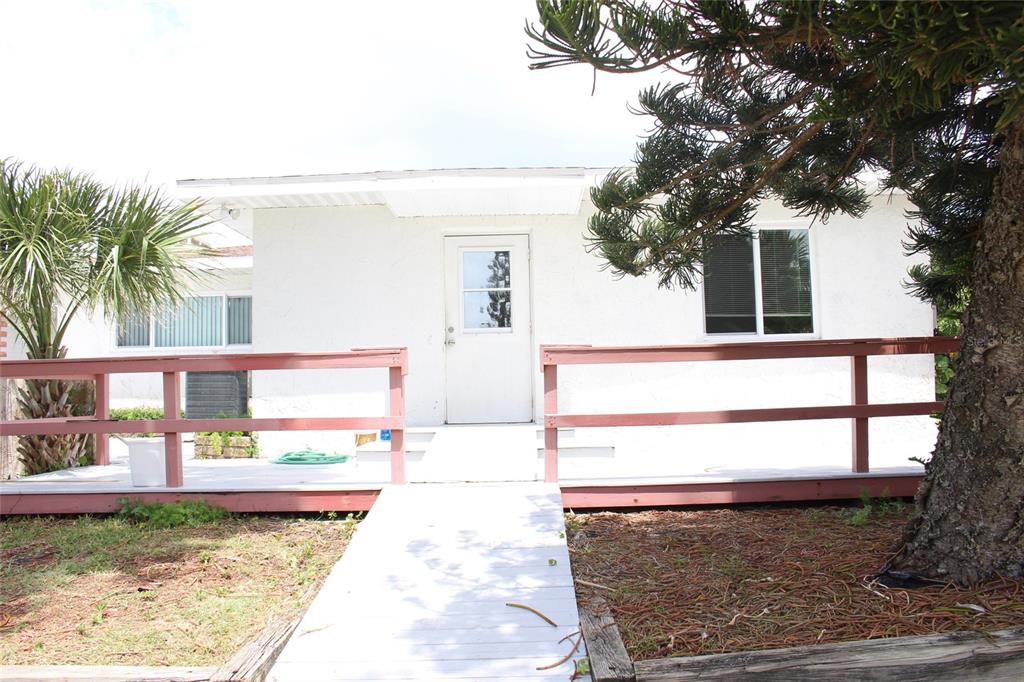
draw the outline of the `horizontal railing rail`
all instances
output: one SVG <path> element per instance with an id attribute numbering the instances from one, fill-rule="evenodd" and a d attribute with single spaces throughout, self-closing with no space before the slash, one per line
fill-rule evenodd
<path id="1" fill-rule="evenodd" d="M 852 422 L 852 471 L 858 473 L 869 472 L 868 419 L 874 417 L 927 415 L 944 410 L 942 401 L 868 404 L 867 356 L 949 353 L 959 350 L 959 339 L 951 337 L 911 337 L 907 338 L 820 340 L 664 346 L 593 347 L 584 345 L 540 346 L 540 362 L 544 380 L 545 481 L 558 481 L 558 428 L 586 427 L 653 426 L 781 421 L 850 418 Z M 830 358 L 849 357 L 851 364 L 851 403 L 842 405 L 649 413 L 559 414 L 557 392 L 557 366 L 562 365 L 621 364 L 783 359 Z"/>
<path id="2" fill-rule="evenodd" d="M 191 355 L 0 361 L 0 379 L 48 379 L 93 380 L 96 387 L 96 407 L 94 416 L 0 421 L 0 434 L 14 436 L 37 435 L 92 434 L 96 436 L 96 464 L 109 464 L 109 433 L 162 433 L 165 438 L 166 487 L 183 486 L 182 433 L 201 431 L 260 431 L 390 429 L 391 481 L 398 484 L 406 482 L 404 441 L 405 423 L 404 377 L 409 372 L 406 347 L 377 348 L 358 348 L 342 352 Z M 388 368 L 389 415 L 380 416 L 342 417 L 301 417 L 194 419 L 168 417 L 181 414 L 181 372 L 337 369 Z M 159 373 L 163 376 L 164 420 L 110 420 L 110 374 Z"/>

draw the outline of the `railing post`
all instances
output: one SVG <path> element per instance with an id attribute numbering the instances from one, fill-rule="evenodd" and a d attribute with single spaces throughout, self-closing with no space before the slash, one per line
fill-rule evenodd
<path id="1" fill-rule="evenodd" d="M 100 420 L 110 420 L 109 374 L 95 374 L 95 417 Z M 95 434 L 95 465 L 109 465 L 109 434 Z"/>
<path id="2" fill-rule="evenodd" d="M 389 370 L 389 416 L 400 418 L 400 428 L 391 427 L 391 448 L 390 452 L 391 464 L 391 484 L 406 484 L 406 467 L 404 441 L 404 429 L 405 425 L 404 414 L 404 366 L 391 366 Z"/>
<path id="3" fill-rule="evenodd" d="M 544 481 L 550 483 L 558 483 L 558 431 L 556 427 L 548 423 L 548 418 L 558 414 L 557 387 L 557 365 L 550 364 L 543 364 L 544 405 L 544 416 L 545 420 L 544 433 Z"/>
<path id="4" fill-rule="evenodd" d="M 165 432 L 165 461 L 166 487 L 181 487 L 183 483 L 182 444 L 182 434 L 178 432 Z M 163 372 L 163 395 L 164 419 L 180 419 L 181 405 L 180 372 Z"/>
<path id="5" fill-rule="evenodd" d="M 856 473 L 867 473 L 869 469 L 869 420 L 865 417 L 852 418 L 852 471 Z M 864 405 L 868 403 L 868 389 L 867 356 L 861 355 L 851 356 L 851 399 L 853 405 Z"/>

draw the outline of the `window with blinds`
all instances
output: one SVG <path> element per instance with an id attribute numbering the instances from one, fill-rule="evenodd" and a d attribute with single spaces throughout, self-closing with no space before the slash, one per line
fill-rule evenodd
<path id="1" fill-rule="evenodd" d="M 250 296 L 199 295 L 188 297 L 179 304 L 163 309 L 152 316 L 133 314 L 117 321 L 116 346 L 124 348 L 142 348 L 219 347 L 235 345 L 247 345 L 252 343 L 252 304 Z"/>
<path id="2" fill-rule="evenodd" d="M 755 236 L 720 236 L 710 240 L 705 254 L 704 271 L 704 287 L 705 329 L 707 334 L 808 334 L 814 332 L 808 230 L 763 229 Z"/>
<path id="3" fill-rule="evenodd" d="M 228 296 L 227 301 L 227 345 L 252 344 L 252 302 L 250 296 Z"/>
<path id="4" fill-rule="evenodd" d="M 762 230 L 759 239 L 763 334 L 775 334 L 813 333 L 813 329 L 808 234 L 806 230 Z"/>
<path id="5" fill-rule="evenodd" d="M 222 335 L 223 331 L 222 315 L 223 311 L 223 297 L 207 296 L 195 296 L 186 299 L 177 305 L 166 309 L 157 314 L 154 323 L 155 347 L 217 346 L 223 345 Z"/>
<path id="6" fill-rule="evenodd" d="M 751 236 L 726 235 L 713 238 L 705 255 L 704 270 L 704 289 L 706 330 L 708 334 L 737 333 L 756 333 L 757 327 L 753 249 Z"/>
<path id="7" fill-rule="evenodd" d="M 119 347 L 150 347 L 150 323 L 149 316 L 137 313 L 133 313 L 118 321 L 116 342 Z"/>

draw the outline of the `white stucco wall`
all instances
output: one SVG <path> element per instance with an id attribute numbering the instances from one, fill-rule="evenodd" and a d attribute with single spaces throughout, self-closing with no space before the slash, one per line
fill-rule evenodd
<path id="1" fill-rule="evenodd" d="M 596 345 L 678 344 L 752 339 L 704 336 L 701 292 L 659 290 L 654 279 L 615 279 L 584 247 L 585 216 L 394 218 L 385 206 L 267 209 L 252 212 L 256 267 L 252 279 L 255 352 L 344 350 L 353 346 L 408 345 L 411 371 L 407 379 L 407 412 L 410 426 L 444 423 L 444 316 L 443 235 L 523 233 L 530 234 L 534 354 L 538 344 L 587 343 Z M 559 381 L 562 412 L 658 411 L 845 403 L 849 401 L 849 362 L 843 359 L 811 361 L 741 362 L 563 368 Z M 909 295 L 902 285 L 912 260 L 903 256 L 905 198 L 878 198 L 873 209 L 861 221 L 842 216 L 811 227 L 817 335 L 822 338 L 929 335 L 933 328 L 932 308 Z M 712 448 L 770 466 L 769 443 L 810 464 L 822 461 L 823 451 L 849 461 L 849 420 L 827 422 L 633 429 L 616 436 L 616 456 L 636 457 L 636 473 L 655 450 L 685 460 L 687 450 Z M 386 406 L 384 370 L 325 372 L 256 372 L 253 407 L 256 416 L 310 416 L 383 414 Z M 872 401 L 931 400 L 933 393 L 931 357 L 871 358 L 870 391 Z M 872 420 L 872 463 L 906 464 L 906 457 L 927 455 L 934 441 L 934 426 L 928 417 Z M 331 449 L 339 443 L 335 434 L 264 434 L 264 453 L 302 445 Z M 780 206 L 768 203 L 759 213 L 759 221 L 806 226 L 810 220 L 793 216 Z M 535 358 L 528 369 L 534 377 L 534 413 L 541 412 L 539 373 Z M 585 436 L 597 444 L 613 436 L 594 429 Z"/>

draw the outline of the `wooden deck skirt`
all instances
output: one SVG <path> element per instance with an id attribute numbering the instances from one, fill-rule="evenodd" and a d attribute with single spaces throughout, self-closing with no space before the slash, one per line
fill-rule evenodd
<path id="1" fill-rule="evenodd" d="M 682 480 L 674 483 L 649 483 L 624 484 L 597 481 L 590 483 L 567 482 L 560 485 L 563 508 L 589 509 L 841 500 L 858 498 L 862 495 L 904 497 L 913 496 L 921 479 L 919 474 L 897 475 L 861 475 L 805 477 L 786 480 L 739 480 L 705 483 Z M 114 492 L 90 492 L 86 483 L 80 492 L 4 491 L 8 484 L 0 483 L 0 515 L 109 513 L 117 511 L 122 498 L 152 502 L 173 502 L 188 499 L 201 499 L 234 512 L 368 512 L 385 485 L 343 489 L 307 490 L 192 490 L 185 492 L 139 488 Z"/>

